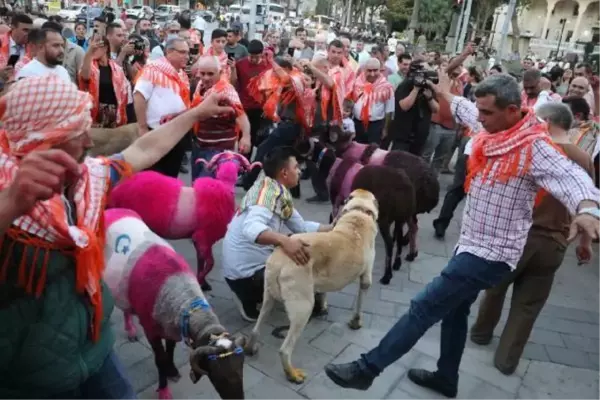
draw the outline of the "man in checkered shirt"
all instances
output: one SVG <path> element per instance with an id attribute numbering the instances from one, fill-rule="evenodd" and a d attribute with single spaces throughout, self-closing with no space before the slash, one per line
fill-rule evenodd
<path id="1" fill-rule="evenodd" d="M 522 109 L 518 82 L 508 75 L 497 75 L 488 78 L 478 85 L 475 92 L 478 119 L 484 129 L 474 139 L 469 165 L 468 192 L 461 231 L 454 255 L 439 276 L 433 279 L 411 302 L 410 308 L 388 332 L 377 346 L 351 363 L 326 365 L 325 371 L 329 378 L 342 387 L 367 390 L 382 371 L 408 352 L 431 326 L 441 320 L 440 358 L 435 372 L 418 369 L 409 369 L 408 376 L 414 383 L 431 389 L 448 397 L 457 397 L 458 371 L 466 341 L 470 308 L 481 290 L 496 286 L 515 268 L 521 256 L 532 222 L 532 211 L 535 198 L 548 192 L 567 207 L 574 216 L 571 228 L 570 241 L 579 233 L 595 239 L 600 233 L 598 200 L 600 193 L 586 172 L 563 156 L 552 144 L 545 125 L 538 120 L 532 111 Z M 452 108 L 455 112 L 460 98 L 455 97 Z"/>

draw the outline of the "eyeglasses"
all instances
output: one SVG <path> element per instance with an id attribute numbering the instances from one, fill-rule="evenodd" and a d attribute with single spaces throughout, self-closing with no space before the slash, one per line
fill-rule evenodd
<path id="1" fill-rule="evenodd" d="M 172 49 L 182 55 L 189 55 L 189 50 L 186 50 Z"/>

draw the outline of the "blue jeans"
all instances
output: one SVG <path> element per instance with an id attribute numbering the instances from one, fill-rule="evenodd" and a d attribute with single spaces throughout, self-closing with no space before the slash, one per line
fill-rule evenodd
<path id="1" fill-rule="evenodd" d="M 362 355 L 358 365 L 367 373 L 376 376 L 410 350 L 430 327 L 441 320 L 440 357 L 437 364 L 438 374 L 450 383 L 458 384 L 458 371 L 465 345 L 468 328 L 468 317 L 471 305 L 476 299 L 480 291 L 494 286 L 503 281 L 511 271 L 507 263 L 488 261 L 469 253 L 461 253 L 453 256 L 439 276 L 435 278 L 418 294 L 412 300 L 409 309 L 382 339 L 377 347 Z"/>
<path id="2" fill-rule="evenodd" d="M 135 392 L 129 381 L 125 375 L 124 368 L 114 351 L 111 352 L 98 372 L 91 376 L 78 388 L 71 391 L 58 394 L 50 397 L 56 399 L 136 399 L 137 397 Z"/>
<path id="3" fill-rule="evenodd" d="M 207 148 L 201 148 L 198 143 L 194 140 L 192 143 L 191 161 L 192 182 L 196 179 L 200 177 L 214 177 L 213 171 L 207 170 L 205 165 L 201 163 L 196 163 L 196 161 L 200 159 L 204 159 L 208 162 L 214 156 L 222 152 L 222 150 L 213 149 Z"/>

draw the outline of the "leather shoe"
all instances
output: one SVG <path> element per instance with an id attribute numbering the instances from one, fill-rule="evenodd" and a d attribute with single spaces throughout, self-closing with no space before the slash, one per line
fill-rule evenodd
<path id="1" fill-rule="evenodd" d="M 372 385 L 374 378 L 373 376 L 368 374 L 361 369 L 356 361 L 348 363 L 340 364 L 329 364 L 325 366 L 325 373 L 333 382 L 342 387 L 365 391 Z"/>
<path id="2" fill-rule="evenodd" d="M 407 376 L 412 382 L 422 387 L 428 388 L 449 398 L 456 398 L 457 394 L 457 385 L 449 382 L 435 373 L 433 372 L 422 369 L 409 369 Z"/>

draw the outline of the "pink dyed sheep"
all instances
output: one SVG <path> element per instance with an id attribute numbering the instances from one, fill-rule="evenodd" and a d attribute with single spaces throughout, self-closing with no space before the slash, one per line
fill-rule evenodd
<path id="1" fill-rule="evenodd" d="M 138 214 L 130 210 L 114 208 L 105 211 L 106 233 L 106 243 L 105 247 L 106 263 L 104 278 L 114 297 L 116 304 L 125 314 L 125 328 L 131 341 L 137 339 L 132 314 L 137 315 L 154 353 L 159 376 L 159 399 L 172 399 L 168 385 L 168 378 L 177 381 L 180 377 L 173 358 L 176 342 L 183 340 L 194 349 L 190 356 L 191 371 L 190 377 L 194 383 L 206 374 L 222 398 L 231 399 L 244 398 L 243 385 L 243 369 L 245 336 L 230 337 L 208 303 L 195 276 L 184 258 L 175 252 L 171 245 L 151 231 Z"/>
<path id="2" fill-rule="evenodd" d="M 166 239 L 180 239 L 189 238 L 193 240 L 197 255 L 197 276 L 203 290 L 207 291 L 212 289 L 205 278 L 215 265 L 211 247 L 225 235 L 227 226 L 233 217 L 235 210 L 235 185 L 239 170 L 251 170 L 256 163 L 251 165 L 246 158 L 236 152 L 226 151 L 216 155 L 208 162 L 204 160 L 198 160 L 206 164 L 208 169 L 216 170 L 216 178 L 205 177 L 196 179 L 191 187 L 186 187 L 181 180 L 165 176 L 159 173 L 151 171 L 140 172 L 120 184 L 112 191 L 109 203 L 109 207 L 124 208 L 136 211 L 153 232 Z"/>

